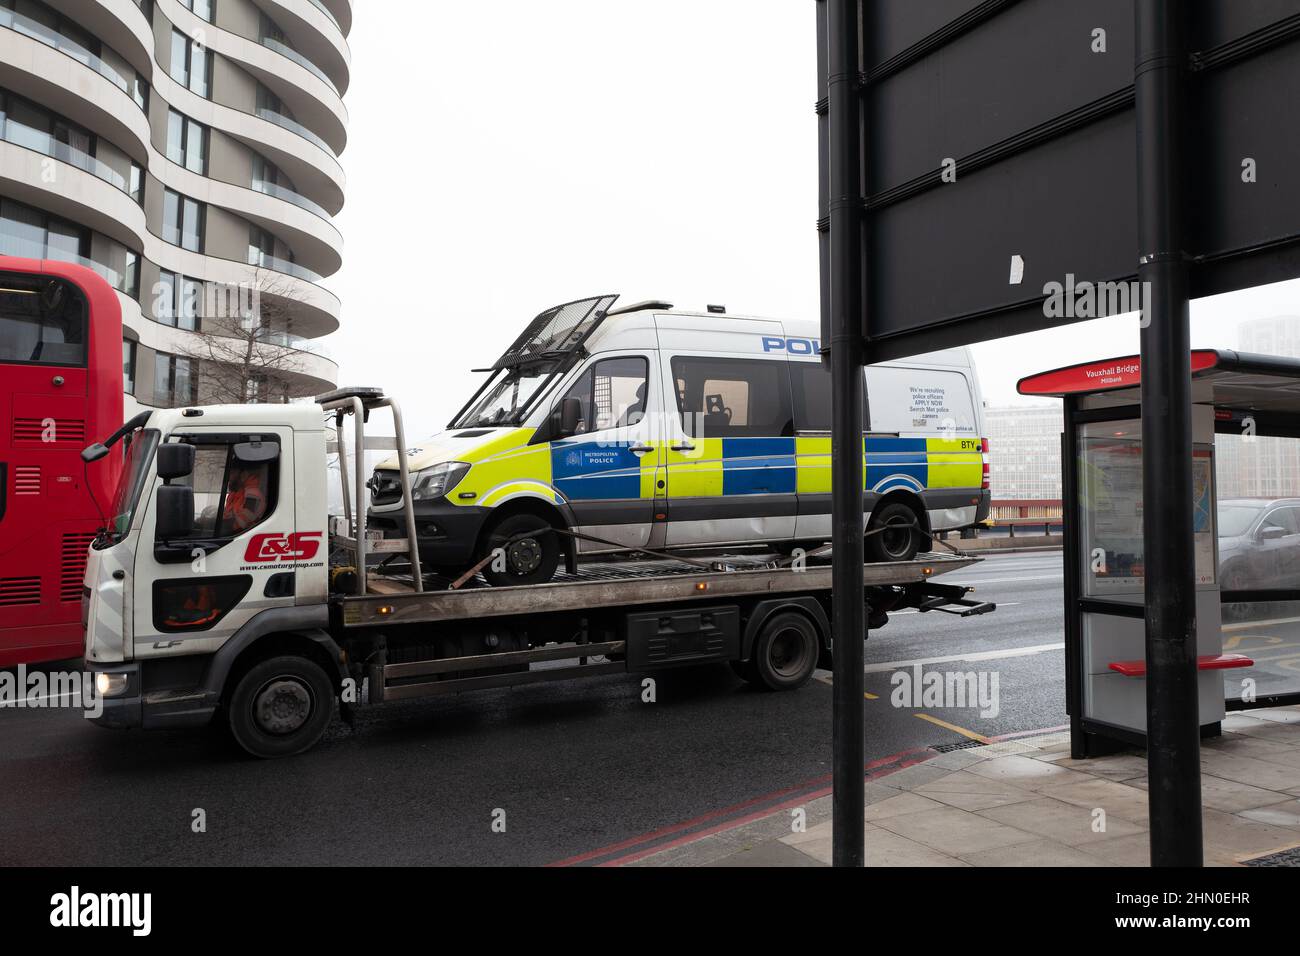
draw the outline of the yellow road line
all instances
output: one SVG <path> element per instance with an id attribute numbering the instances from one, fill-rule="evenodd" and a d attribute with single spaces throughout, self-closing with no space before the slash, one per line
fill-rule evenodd
<path id="1" fill-rule="evenodd" d="M 922 713 L 917 713 L 912 716 L 925 720 L 959 734 L 973 740 L 986 744 L 991 744 L 990 740 L 982 735 L 939 719 L 928 714 Z"/>
<path id="2" fill-rule="evenodd" d="M 828 675 L 815 678 L 818 680 L 828 685 L 828 686 L 833 684 L 832 676 L 828 674 Z M 864 698 L 868 700 L 878 700 L 879 696 L 868 692 L 864 692 Z"/>

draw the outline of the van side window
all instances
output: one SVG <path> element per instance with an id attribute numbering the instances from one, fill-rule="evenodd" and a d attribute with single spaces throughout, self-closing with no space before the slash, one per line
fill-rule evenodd
<path id="1" fill-rule="evenodd" d="M 176 436 L 195 445 L 196 451 L 194 472 L 179 483 L 192 484 L 195 504 L 195 527 L 188 539 L 199 541 L 219 541 L 232 539 L 260 524 L 274 512 L 278 487 L 279 457 L 257 462 L 238 461 L 235 454 L 235 445 L 251 440 L 246 436 L 223 436 L 219 438 L 204 436 Z"/>
<path id="2" fill-rule="evenodd" d="M 791 385 L 795 427 L 798 432 L 829 432 L 832 428 L 832 376 L 828 366 L 820 362 L 792 361 L 790 365 Z M 866 397 L 864 392 L 864 430 L 866 430 Z"/>
<path id="3" fill-rule="evenodd" d="M 646 410 L 648 374 L 648 361 L 639 355 L 600 360 L 587 369 L 566 394 L 564 398 L 576 398 L 581 402 L 582 411 L 576 434 L 580 435 L 611 428 L 633 425 L 642 420 Z"/>
<path id="4" fill-rule="evenodd" d="M 682 426 L 688 436 L 706 438 L 731 437 L 791 436 L 795 432 L 791 406 L 789 373 L 786 361 L 736 359 L 699 356 L 675 356 L 671 362 Z"/>

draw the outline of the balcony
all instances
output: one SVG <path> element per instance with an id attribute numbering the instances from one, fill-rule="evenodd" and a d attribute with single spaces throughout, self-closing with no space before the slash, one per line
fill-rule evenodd
<path id="1" fill-rule="evenodd" d="M 317 203 L 295 191 L 279 185 L 255 179 L 251 184 L 250 188 L 254 191 L 291 203 L 316 215 L 332 223 L 332 218 L 326 210 Z"/>
<path id="2" fill-rule="evenodd" d="M 339 22 L 334 13 L 319 0 L 309 0 L 310 3 L 318 9 L 332 22 L 335 27 L 339 29 L 340 33 L 344 33 L 342 26 Z"/>
<path id="3" fill-rule="evenodd" d="M 323 70 L 305 56 L 282 42 L 269 37 L 263 37 L 260 41 L 263 46 L 298 64 L 323 82 L 338 95 L 342 95 L 337 86 Z"/>
<path id="4" fill-rule="evenodd" d="M 338 157 L 334 150 L 319 136 L 295 120 L 267 108 L 259 107 L 256 111 L 256 116 L 298 135 L 327 153 L 333 159 L 337 161 Z"/>
<path id="5" fill-rule="evenodd" d="M 66 143 L 55 139 L 49 134 L 21 125 L 11 119 L 4 123 L 0 139 L 11 144 L 34 151 L 77 167 L 129 194 L 129 185 L 125 177 L 98 159 Z"/>
<path id="6" fill-rule="evenodd" d="M 86 257 L 56 248 L 48 248 L 41 244 L 10 235 L 0 234 L 0 255 L 5 255 L 38 260 L 52 260 L 81 265 L 92 270 L 106 280 L 114 290 L 133 296 L 135 290 L 131 289 L 130 284 L 137 278 L 132 275 L 126 275 Z"/>
<path id="7" fill-rule="evenodd" d="M 131 86 L 127 79 L 97 56 L 75 42 L 23 15 L 0 6 L 0 27 L 4 27 L 31 38 L 74 59 L 103 76 L 125 93 L 131 94 Z"/>
<path id="8" fill-rule="evenodd" d="M 249 250 L 248 264 L 257 267 L 289 275 L 309 282 L 316 283 L 323 281 L 323 277 L 309 269 L 291 261 L 283 259 L 255 250 Z"/>

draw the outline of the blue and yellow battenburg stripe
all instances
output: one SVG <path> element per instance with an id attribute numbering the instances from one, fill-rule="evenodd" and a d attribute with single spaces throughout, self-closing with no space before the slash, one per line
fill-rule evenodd
<path id="1" fill-rule="evenodd" d="M 829 437 L 754 437 L 693 439 L 693 450 L 674 450 L 669 444 L 638 456 L 628 445 L 602 445 L 579 439 L 528 446 L 529 434 L 515 434 L 469 456 L 473 467 L 456 490 L 475 494 L 456 503 L 490 506 L 520 491 L 571 500 L 609 500 L 650 499 L 670 492 L 673 497 L 712 497 L 763 494 L 823 494 L 831 491 L 831 442 Z M 982 482 L 982 457 L 979 439 L 868 437 L 864 439 L 865 489 L 882 493 L 896 489 L 979 488 Z M 661 452 L 672 488 L 659 489 L 657 482 Z"/>

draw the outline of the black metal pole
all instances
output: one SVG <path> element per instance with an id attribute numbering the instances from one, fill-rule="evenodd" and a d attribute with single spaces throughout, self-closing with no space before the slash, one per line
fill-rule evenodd
<path id="1" fill-rule="evenodd" d="M 1147 685 L 1147 733 L 1151 862 L 1153 866 L 1201 866 L 1203 861 L 1199 752 L 1192 472 L 1192 445 L 1188 271 L 1183 247 L 1181 167 L 1183 163 L 1184 90 L 1187 70 L 1184 27 L 1187 10 L 1182 0 L 1136 0 L 1136 56 L 1135 79 L 1138 174 L 1139 271 L 1147 322 L 1141 333 L 1144 537 Z"/>
<path id="2" fill-rule="evenodd" d="M 863 285 L 862 232 L 863 225 L 860 72 L 859 0 L 828 0 L 828 37 L 830 273 L 829 343 L 832 378 L 832 573 L 833 659 L 833 865 L 847 867 L 864 865 L 865 754 L 863 645 L 866 622 L 863 582 L 864 545 L 863 498 L 863 387 L 862 295 Z"/>

